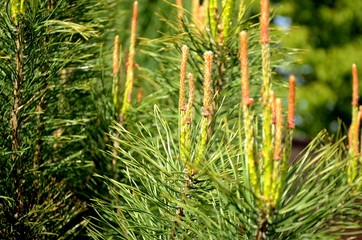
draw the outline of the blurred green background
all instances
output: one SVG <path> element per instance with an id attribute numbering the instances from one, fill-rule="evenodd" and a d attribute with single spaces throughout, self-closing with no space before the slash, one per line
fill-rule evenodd
<path id="1" fill-rule="evenodd" d="M 295 62 L 289 70 L 297 75 L 299 84 L 298 93 L 298 127 L 307 136 L 313 136 L 323 128 L 336 132 L 338 125 L 338 118 L 342 119 L 345 124 L 349 124 L 351 116 L 351 67 L 354 62 L 358 67 L 362 66 L 361 50 L 362 46 L 362 1 L 348 0 L 282 0 L 273 2 L 275 13 L 274 23 L 281 25 L 289 32 L 282 39 L 283 46 L 298 49 L 299 53 L 295 55 Z"/>

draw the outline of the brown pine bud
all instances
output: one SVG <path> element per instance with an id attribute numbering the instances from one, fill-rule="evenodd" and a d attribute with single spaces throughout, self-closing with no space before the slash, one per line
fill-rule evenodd
<path id="1" fill-rule="evenodd" d="M 118 74 L 119 64 L 119 35 L 116 35 L 114 39 L 113 57 L 113 73 L 114 75 Z"/>
<path id="2" fill-rule="evenodd" d="M 358 84 L 358 75 L 357 68 L 355 64 L 353 64 L 352 67 L 352 75 L 353 79 L 352 96 L 353 96 L 352 101 L 352 106 L 358 106 L 358 91 L 359 93 Z"/>
<path id="3" fill-rule="evenodd" d="M 275 126 L 275 144 L 273 160 L 280 160 L 282 148 L 282 107 L 282 103 L 280 98 L 276 99 L 275 114 L 276 121 Z"/>
<path id="4" fill-rule="evenodd" d="M 288 107 L 288 111 L 287 124 L 287 128 L 292 129 L 296 128 L 295 127 L 294 119 L 295 115 L 295 101 L 296 85 L 296 81 L 294 76 L 292 74 L 289 79 L 289 90 Z"/>
<path id="5" fill-rule="evenodd" d="M 242 97 L 242 104 L 247 106 L 251 105 L 254 101 L 250 99 L 249 92 L 249 82 L 248 61 L 248 51 L 247 47 L 248 47 L 247 37 L 247 33 L 243 30 L 240 34 L 240 54 L 239 58 L 241 66 L 241 77 Z"/>
<path id="6" fill-rule="evenodd" d="M 204 83 L 203 85 L 204 89 L 203 102 L 204 116 L 208 116 L 210 115 L 211 95 L 212 69 L 213 58 L 213 54 L 211 51 L 207 51 L 204 55 Z"/>
<path id="7" fill-rule="evenodd" d="M 269 0 L 262 0 L 260 1 L 261 11 L 260 23 L 261 37 L 261 41 L 260 39 L 261 44 L 270 42 L 269 35 Z"/>
<path id="8" fill-rule="evenodd" d="M 183 46 L 182 47 L 182 56 L 180 68 L 180 81 L 179 100 L 179 106 L 181 111 L 185 111 L 186 109 L 185 84 L 186 75 L 187 67 L 187 63 L 189 51 L 189 48 L 185 45 Z"/>

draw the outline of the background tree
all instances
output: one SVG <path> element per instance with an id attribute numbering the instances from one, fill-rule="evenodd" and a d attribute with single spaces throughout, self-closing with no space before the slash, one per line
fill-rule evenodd
<path id="1" fill-rule="evenodd" d="M 338 117 L 348 124 L 350 120 L 350 98 L 351 80 L 350 71 L 352 62 L 361 67 L 362 61 L 360 55 L 362 43 L 362 17 L 360 13 L 362 9 L 362 2 L 350 0 L 323 0 L 319 1 L 307 0 L 303 1 L 293 0 L 272 0 L 276 14 L 274 23 L 284 26 L 288 33 L 281 41 L 284 46 L 300 50 L 295 59 L 297 64 L 291 66 L 286 70 L 297 73 L 300 89 L 298 95 L 299 102 L 297 106 L 299 114 L 298 126 L 307 136 L 312 136 L 324 128 L 335 131 L 338 125 L 337 121 Z"/>

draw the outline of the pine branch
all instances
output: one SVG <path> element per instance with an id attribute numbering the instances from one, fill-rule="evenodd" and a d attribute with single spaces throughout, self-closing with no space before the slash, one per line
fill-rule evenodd
<path id="1" fill-rule="evenodd" d="M 16 177 L 15 180 L 16 197 L 17 207 L 17 216 L 22 218 L 24 207 L 24 199 L 23 180 L 20 176 L 24 174 L 22 170 L 22 158 L 20 153 L 21 139 L 21 128 L 22 122 L 20 121 L 21 115 L 20 109 L 22 96 L 23 96 L 24 72 L 24 48 L 25 50 L 23 39 L 23 27 L 21 23 L 18 23 L 16 27 L 17 36 L 16 40 L 16 48 L 15 50 L 16 54 L 15 59 L 16 67 L 15 69 L 16 73 L 13 85 L 14 89 L 13 92 L 13 97 L 14 101 L 12 109 L 11 123 L 12 149 L 12 160 L 14 163 L 15 168 L 13 170 Z M 13 18 L 16 19 L 17 11 L 13 12 Z M 22 8 L 18 10 L 19 12 Z M 18 22 L 17 20 L 14 21 Z"/>

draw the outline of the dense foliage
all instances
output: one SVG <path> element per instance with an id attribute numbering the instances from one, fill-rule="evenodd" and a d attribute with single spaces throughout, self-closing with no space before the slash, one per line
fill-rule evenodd
<path id="1" fill-rule="evenodd" d="M 95 151 L 90 144 L 89 135 L 95 126 L 95 117 L 97 105 L 92 90 L 94 79 L 99 82 L 101 70 L 97 58 L 101 51 L 98 37 L 102 36 L 101 27 L 104 22 L 103 14 L 107 9 L 107 1 L 29 1 L 1 1 L 1 29 L 0 33 L 1 45 L 1 97 L 0 102 L 1 120 L 1 179 L 0 239 L 68 239 L 82 234 L 87 221 L 84 217 L 89 215 L 87 180 L 92 175 L 95 162 L 91 161 L 91 154 Z"/>
<path id="2" fill-rule="evenodd" d="M 344 235 L 354 236 L 362 232 L 360 135 L 359 131 L 362 112 L 359 108 L 357 66 L 353 67 L 352 122 L 348 132 L 331 135 L 324 131 L 317 135 L 300 156 L 294 159 L 291 151 L 294 129 L 295 93 L 295 78 L 290 76 L 289 84 L 274 80 L 275 70 L 288 64 L 289 59 L 269 27 L 269 2 L 264 0 L 256 7 L 243 0 L 176 1 L 171 3 L 163 1 L 57 0 L 1 0 L 0 21 L 0 239 L 320 239 L 324 238 L 337 239 Z M 160 10 L 159 15 L 149 13 Z"/>

